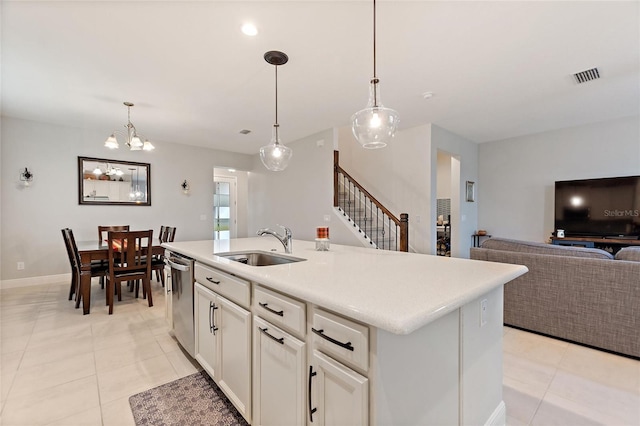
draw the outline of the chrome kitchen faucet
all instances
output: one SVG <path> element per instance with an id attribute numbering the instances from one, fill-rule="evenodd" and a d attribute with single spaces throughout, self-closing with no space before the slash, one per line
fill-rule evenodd
<path id="1" fill-rule="evenodd" d="M 271 235 L 278 239 L 283 245 L 285 250 L 285 253 L 290 254 L 292 253 L 292 233 L 290 228 L 281 225 L 277 225 L 282 227 L 284 231 L 284 235 L 280 235 L 275 231 L 269 228 L 263 228 L 257 231 L 257 235 L 262 236 L 266 234 Z"/>

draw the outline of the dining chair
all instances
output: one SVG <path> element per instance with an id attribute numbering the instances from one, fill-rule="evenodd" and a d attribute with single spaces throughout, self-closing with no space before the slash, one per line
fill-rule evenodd
<path id="1" fill-rule="evenodd" d="M 109 314 L 113 314 L 114 296 L 114 285 L 119 301 L 121 301 L 121 282 L 142 280 L 143 290 L 147 298 L 149 307 L 153 306 L 151 289 L 150 287 L 152 256 L 147 256 L 152 252 L 153 230 L 143 231 L 108 231 L 109 272 L 107 276 L 106 297 L 109 308 Z M 136 298 L 139 290 L 136 286 Z"/>
<path id="2" fill-rule="evenodd" d="M 98 235 L 99 233 L 98 241 L 101 243 L 106 243 L 107 239 L 107 233 L 110 231 L 130 231 L 130 225 L 111 225 L 109 226 L 98 226 Z M 100 282 L 101 288 L 104 289 L 104 279 L 105 278 L 101 277 Z M 105 265 L 108 267 L 108 263 L 101 261 Z"/>
<path id="3" fill-rule="evenodd" d="M 164 255 L 153 256 L 152 266 L 152 270 L 156 272 L 156 281 L 161 282 L 163 287 L 165 286 L 164 267 Z M 168 242 L 173 242 L 175 237 L 176 227 L 162 226 L 161 227 L 159 238 L 161 243 Z"/>
<path id="4" fill-rule="evenodd" d="M 80 276 L 81 268 L 81 261 L 73 233 L 73 231 L 69 228 L 65 228 L 61 230 L 65 244 L 71 268 L 71 281 L 69 295 L 69 300 L 72 300 L 75 293 L 76 308 L 79 308 L 82 297 L 82 293 L 80 288 L 81 282 Z M 101 277 L 101 280 L 107 273 L 108 269 L 108 265 L 100 263 L 101 261 L 91 262 L 91 277 Z"/>
<path id="5" fill-rule="evenodd" d="M 103 243 L 106 242 L 107 238 L 107 233 L 110 231 L 129 231 L 131 226 L 127 225 L 114 225 L 112 226 L 98 226 L 98 230 L 99 236 L 98 241 Z"/>

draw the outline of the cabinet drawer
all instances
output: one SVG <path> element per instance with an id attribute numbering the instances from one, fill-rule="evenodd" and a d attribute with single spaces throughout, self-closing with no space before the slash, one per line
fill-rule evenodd
<path id="1" fill-rule="evenodd" d="M 368 328 L 345 318 L 330 313 L 315 307 L 312 321 L 313 345 L 321 351 L 331 355 L 338 360 L 340 360 L 347 364 L 361 369 L 365 371 L 368 371 L 369 355 Z"/>
<path id="2" fill-rule="evenodd" d="M 256 286 L 254 290 L 253 307 L 253 311 L 263 318 L 278 326 L 303 338 L 305 334 L 306 314 L 306 306 L 304 303 L 262 287 Z"/>
<path id="3" fill-rule="evenodd" d="M 226 297 L 247 308 L 250 306 L 250 283 L 247 281 L 203 265 L 196 263 L 195 268 L 195 278 L 197 282 L 219 294 Z"/>

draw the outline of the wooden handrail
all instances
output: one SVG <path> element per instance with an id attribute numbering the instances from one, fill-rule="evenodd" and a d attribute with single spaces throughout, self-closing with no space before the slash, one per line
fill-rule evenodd
<path id="1" fill-rule="evenodd" d="M 368 198 L 369 198 L 374 205 L 382 211 L 382 213 L 390 218 L 400 230 L 399 235 L 400 233 L 399 251 L 408 251 L 408 213 L 402 213 L 399 219 L 391 212 L 368 191 L 347 172 L 339 165 L 339 151 L 335 150 L 334 153 L 334 207 L 339 207 L 339 179 L 338 175 L 341 174 L 344 176 Z"/>

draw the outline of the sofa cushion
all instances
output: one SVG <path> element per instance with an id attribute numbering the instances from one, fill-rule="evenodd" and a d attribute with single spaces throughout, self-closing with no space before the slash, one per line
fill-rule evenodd
<path id="1" fill-rule="evenodd" d="M 500 238 L 489 238 L 482 243 L 481 247 L 487 249 L 518 252 L 524 253 L 553 255 L 590 258 L 603 259 L 614 259 L 613 255 L 603 250 L 590 248 L 565 246 L 525 241 L 515 240 Z"/>
<path id="2" fill-rule="evenodd" d="M 620 260 L 633 261 L 640 262 L 640 247 L 626 247 L 617 252 L 615 259 Z"/>

